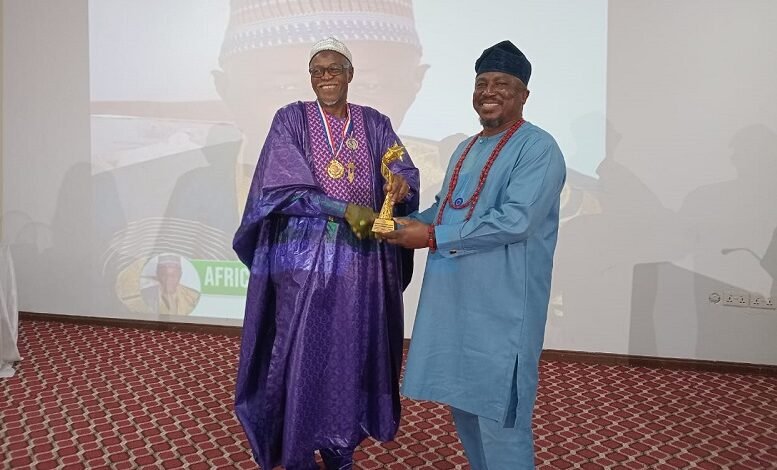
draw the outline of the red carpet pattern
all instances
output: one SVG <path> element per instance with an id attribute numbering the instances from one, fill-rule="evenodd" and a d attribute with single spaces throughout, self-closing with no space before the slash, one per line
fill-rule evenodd
<path id="1" fill-rule="evenodd" d="M 241 429 L 232 412 L 232 396 L 239 339 L 232 336 L 112 328 L 26 320 L 21 324 L 20 347 L 23 359 L 14 378 L 0 380 L 0 469 L 171 469 L 256 468 Z M 706 373 L 543 361 L 535 422 L 535 441 L 538 469 L 777 469 L 777 377 Z M 468 469 L 447 410 L 433 403 L 404 400 L 403 422 L 395 442 L 382 444 L 366 441 L 356 455 L 358 469 Z"/>

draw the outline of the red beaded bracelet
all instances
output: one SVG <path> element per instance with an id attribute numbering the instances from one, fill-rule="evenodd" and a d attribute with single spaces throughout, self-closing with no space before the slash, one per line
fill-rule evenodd
<path id="1" fill-rule="evenodd" d="M 432 252 L 436 251 L 437 247 L 434 227 L 436 227 L 432 224 L 428 225 L 428 241 L 427 246 Z"/>

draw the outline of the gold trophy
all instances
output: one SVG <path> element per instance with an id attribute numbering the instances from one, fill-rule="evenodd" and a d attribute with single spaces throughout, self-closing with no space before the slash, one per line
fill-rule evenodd
<path id="1" fill-rule="evenodd" d="M 387 195 L 382 206 L 378 217 L 373 224 L 372 231 L 376 233 L 385 233 L 395 230 L 395 223 L 393 219 L 393 215 L 394 201 L 390 195 Z M 387 165 L 397 160 L 402 160 L 404 153 L 404 148 L 396 143 L 388 149 L 383 156 L 381 162 L 381 173 L 387 183 L 391 184 L 393 181 L 393 174 Z"/>

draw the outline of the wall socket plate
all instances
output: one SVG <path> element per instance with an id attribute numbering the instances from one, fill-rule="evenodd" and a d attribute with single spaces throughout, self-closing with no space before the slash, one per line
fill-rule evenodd
<path id="1" fill-rule="evenodd" d="M 725 306 L 744 307 L 750 307 L 750 294 L 742 291 L 735 291 L 733 292 L 724 292 L 721 298 L 721 304 Z"/>
<path id="2" fill-rule="evenodd" d="M 757 294 L 751 294 L 750 299 L 750 307 L 754 308 L 767 309 L 775 310 L 776 309 L 773 297 L 768 297 L 755 293 Z"/>
<path id="3" fill-rule="evenodd" d="M 775 305 L 775 298 L 763 295 L 759 293 L 752 293 L 745 291 L 726 291 L 721 294 L 717 292 L 710 293 L 709 302 L 725 306 L 773 310 L 777 310 L 777 305 Z"/>

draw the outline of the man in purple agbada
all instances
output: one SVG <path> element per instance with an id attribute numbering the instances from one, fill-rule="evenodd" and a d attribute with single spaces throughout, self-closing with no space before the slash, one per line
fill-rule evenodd
<path id="1" fill-rule="evenodd" d="M 312 46 L 309 70 L 317 101 L 292 103 L 277 111 L 257 164 L 241 225 L 234 238 L 234 250 L 250 270 L 250 275 L 236 389 L 236 411 L 258 462 L 265 470 L 281 464 L 289 470 L 317 468 L 314 452 L 319 451 L 327 469 L 350 469 L 354 450 L 368 435 L 383 442 L 394 438 L 400 419 L 399 379 L 403 341 L 403 314 L 402 293 L 412 274 L 412 252 L 376 240 L 370 235 L 371 225 L 387 194 L 396 202 L 395 215 L 407 215 L 418 208 L 419 175 L 408 155 L 388 165 L 395 176 L 391 185 L 385 184 L 381 172 L 381 158 L 389 147 L 401 143 L 387 117 L 371 108 L 347 103 L 348 86 L 354 75 L 350 52 L 344 44 L 330 37 Z"/>

